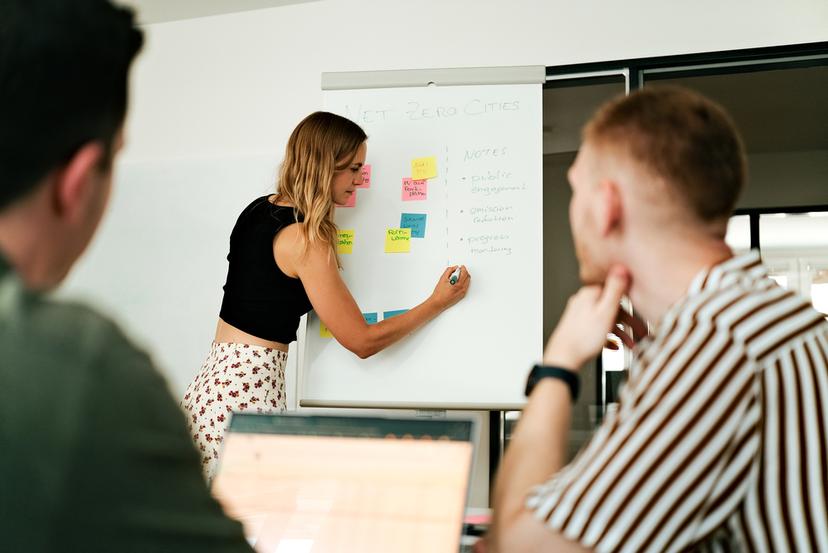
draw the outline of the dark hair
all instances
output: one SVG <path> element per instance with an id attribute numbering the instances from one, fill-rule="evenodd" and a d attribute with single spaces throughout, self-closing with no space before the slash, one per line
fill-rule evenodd
<path id="1" fill-rule="evenodd" d="M 654 86 L 611 101 L 600 109 L 584 129 L 584 140 L 597 144 L 620 148 L 628 155 L 664 180 L 689 207 L 698 219 L 704 222 L 719 222 L 729 217 L 745 184 L 747 171 L 743 145 L 733 122 L 722 107 L 697 93 L 676 86 Z"/>
<path id="2" fill-rule="evenodd" d="M 30 192 L 47 173 L 67 162 L 82 145 L 91 141 L 99 141 L 108 149 L 107 161 L 111 161 L 111 144 L 124 119 L 127 105 L 128 72 L 131 62 L 143 44 L 143 34 L 135 25 L 132 10 L 113 6 L 108 0 L 1 0 L 0 5 L 0 210 Z"/>

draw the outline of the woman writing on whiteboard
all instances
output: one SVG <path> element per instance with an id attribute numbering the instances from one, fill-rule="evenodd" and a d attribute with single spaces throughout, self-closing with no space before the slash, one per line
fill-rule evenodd
<path id="1" fill-rule="evenodd" d="M 464 267 L 456 284 L 448 282 L 454 267 L 448 268 L 439 278 L 432 294 L 422 303 L 400 315 L 369 326 L 339 273 L 340 266 L 335 248 L 337 229 L 334 220 L 335 206 L 347 204 L 356 186 L 362 184 L 362 169 L 366 155 L 366 134 L 357 124 L 335 114 L 317 111 L 301 121 L 289 138 L 275 194 L 255 199 L 240 215 L 230 236 L 229 266 L 217 329 L 208 358 L 186 392 L 182 403 L 208 479 L 213 477 L 226 425 L 233 411 L 272 412 L 286 409 L 284 373 L 289 343 L 295 340 L 300 317 L 313 308 L 340 344 L 363 359 L 393 344 L 464 298 L 471 280 Z"/>

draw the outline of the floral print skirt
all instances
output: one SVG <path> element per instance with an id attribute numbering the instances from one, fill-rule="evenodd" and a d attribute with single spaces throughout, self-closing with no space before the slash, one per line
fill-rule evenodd
<path id="1" fill-rule="evenodd" d="M 208 356 L 201 369 L 186 390 L 181 405 L 186 414 L 189 430 L 202 459 L 202 467 L 208 481 L 212 480 L 217 468 L 225 431 L 234 412 L 268 413 L 285 411 L 286 407 L 285 386 L 285 369 L 288 353 L 276 349 L 237 343 L 221 343 L 213 342 Z"/>

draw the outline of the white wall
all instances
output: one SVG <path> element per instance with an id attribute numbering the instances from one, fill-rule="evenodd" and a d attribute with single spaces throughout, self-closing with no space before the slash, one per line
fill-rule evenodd
<path id="1" fill-rule="evenodd" d="M 226 266 L 227 234 L 241 206 L 272 186 L 268 155 L 276 167 L 289 132 L 303 116 L 321 107 L 320 73 L 331 71 L 517 65 L 551 65 L 788 44 L 828 40 L 828 3 L 824 0 L 730 0 L 632 0 L 609 2 L 605 0 L 423 0 L 416 2 L 381 0 L 333 0 L 146 26 L 147 45 L 133 72 L 133 97 L 124 152 L 112 208 L 95 243 L 68 283 L 66 294 L 84 296 L 111 313 L 152 352 L 170 378 L 175 394 L 180 394 L 206 354 L 214 328 Z M 203 188 L 197 180 L 162 186 L 156 179 L 140 190 L 138 176 L 159 163 L 175 168 L 202 162 L 223 172 L 244 163 L 245 158 L 256 164 L 234 183 L 233 174 L 223 175 L 221 194 Z M 148 213 L 146 226 L 123 223 L 137 213 Z M 136 290 L 154 307 L 135 308 Z M 192 243 L 193 250 L 179 248 L 181 241 Z M 193 275 L 171 280 L 163 274 Z M 119 243 L 130 245 L 115 257 Z M 199 232 L 200 225 L 208 225 L 210 232 Z M 471 503 L 480 505 L 481 492 Z"/>
<path id="2" fill-rule="evenodd" d="M 623 1 L 589 0 L 423 0 L 409 3 L 395 0 L 333 0 L 146 26 L 149 43 L 136 68 L 128 158 L 147 158 L 189 155 L 226 155 L 234 152 L 279 154 L 287 135 L 300 118 L 321 105 L 320 72 L 333 71 L 542 64 L 551 65 L 787 44 L 828 40 L 828 3 L 823 0 L 629 0 Z"/>
<path id="3" fill-rule="evenodd" d="M 330 71 L 541 64 L 550 65 L 786 44 L 828 40 L 828 3 L 823 0 L 763 0 L 719 1 L 631 0 L 627 2 L 523 0 L 426 0 L 415 2 L 380 0 L 332 0 L 145 26 L 148 43 L 133 72 L 133 95 L 123 162 L 128 165 L 173 158 L 229 158 L 271 156 L 277 164 L 289 132 L 303 116 L 321 106 L 320 73 Z M 191 327 L 181 328 L 179 321 L 170 320 L 169 336 L 194 335 L 209 339 L 215 321 L 193 321 Z M 197 352 L 191 362 L 169 367 L 174 387 L 180 391 L 203 352 Z M 250 199 L 250 190 L 267 190 L 269 181 L 259 186 L 240 186 L 238 201 L 227 203 L 227 224 L 232 225 L 238 206 Z M 172 337 L 166 344 L 146 340 L 162 359 L 182 359 L 165 352 L 175 347 Z M 131 204 L 120 209 L 158 209 L 151 196 L 144 207 Z M 215 257 L 224 259 L 227 243 L 216 243 Z M 166 320 L 159 316 L 153 333 L 162 335 Z M 203 303 L 217 304 L 215 296 L 203 297 Z M 206 277 L 221 280 L 223 273 Z M 194 182 L 193 194 L 200 193 Z"/>

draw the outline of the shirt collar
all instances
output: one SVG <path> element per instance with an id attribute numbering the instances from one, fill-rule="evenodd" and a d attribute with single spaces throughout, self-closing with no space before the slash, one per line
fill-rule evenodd
<path id="1" fill-rule="evenodd" d="M 724 288 L 744 279 L 755 280 L 767 277 L 769 271 L 762 265 L 758 250 L 751 250 L 747 253 L 729 258 L 711 267 L 703 269 L 692 280 L 687 292 L 685 299 L 707 290 Z"/>
<path id="2" fill-rule="evenodd" d="M 660 335 L 663 329 L 669 327 L 678 316 L 689 300 L 703 292 L 724 288 L 744 279 L 754 281 L 767 277 L 768 273 L 767 269 L 761 262 L 759 250 L 750 250 L 749 252 L 729 258 L 715 265 L 702 269 L 693 279 L 684 296 L 670 307 L 655 327 L 655 335 Z M 655 336 L 651 333 L 637 345 L 637 352 L 642 353 L 653 341 Z"/>

